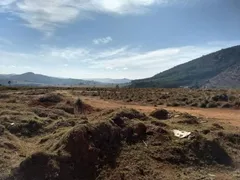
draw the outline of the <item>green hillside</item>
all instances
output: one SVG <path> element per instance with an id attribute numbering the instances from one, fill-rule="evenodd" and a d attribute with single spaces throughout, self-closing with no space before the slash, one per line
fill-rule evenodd
<path id="1" fill-rule="evenodd" d="M 206 83 L 211 79 L 225 71 L 227 69 L 235 68 L 236 66 L 240 66 L 240 46 L 237 46 L 225 49 L 224 49 L 208 55 L 203 56 L 199 58 L 173 68 L 158 74 L 150 78 L 132 81 L 132 87 L 158 87 L 173 88 L 183 86 L 202 86 Z"/>

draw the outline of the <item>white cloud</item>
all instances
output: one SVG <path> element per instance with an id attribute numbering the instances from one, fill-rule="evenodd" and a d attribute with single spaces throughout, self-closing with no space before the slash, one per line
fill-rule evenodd
<path id="1" fill-rule="evenodd" d="M 65 59 L 70 61 L 73 60 L 78 59 L 82 59 L 88 56 L 89 55 L 89 51 L 88 49 L 80 48 L 68 48 L 60 49 L 52 48 L 54 49 L 47 50 L 45 49 L 43 53 L 44 53 L 43 55 L 48 57 L 59 58 Z"/>
<path id="2" fill-rule="evenodd" d="M 111 42 L 112 41 L 113 41 L 111 37 L 109 36 L 107 37 L 95 39 L 93 40 L 93 44 L 98 45 L 103 44 L 107 44 Z"/>
<path id="3" fill-rule="evenodd" d="M 169 4 L 175 2 L 181 2 L 178 0 L 0 0 L 0 9 L 7 9 L 12 13 L 18 16 L 26 22 L 26 26 L 43 31 L 49 33 L 53 32 L 55 28 L 62 24 L 70 22 L 77 18 L 88 18 L 90 13 L 109 13 L 121 15 L 130 14 L 141 14 L 145 12 L 150 7 L 154 5 L 162 5 Z"/>
<path id="4" fill-rule="evenodd" d="M 22 73 L 27 70 L 22 67 L 29 67 L 29 71 L 60 77 L 89 78 L 105 78 L 109 77 L 116 78 L 122 78 L 124 77 L 133 79 L 136 78 L 143 78 L 152 76 L 160 72 L 202 56 L 220 49 L 240 44 L 240 41 L 234 41 L 232 42 L 220 42 L 208 43 L 201 45 L 186 46 L 152 50 L 153 51 L 144 51 L 140 49 L 133 49 L 127 46 L 113 49 L 107 49 L 102 51 L 86 48 L 71 48 L 73 47 L 65 48 L 48 48 L 44 47 L 37 53 L 26 54 L 28 53 L 7 52 L 0 49 L 1 64 L 0 72 L 16 73 Z M 14 63 L 14 72 L 11 67 Z"/>

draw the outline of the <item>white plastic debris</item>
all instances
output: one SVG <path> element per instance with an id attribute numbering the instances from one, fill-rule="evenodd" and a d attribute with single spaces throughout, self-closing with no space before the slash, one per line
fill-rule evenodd
<path id="1" fill-rule="evenodd" d="M 177 130 L 175 129 L 173 130 L 174 136 L 178 137 L 182 139 L 182 138 L 186 138 L 191 135 L 191 132 Z"/>
<path id="2" fill-rule="evenodd" d="M 208 176 L 212 177 L 216 177 L 216 175 L 212 174 L 208 174 Z"/>
<path id="3" fill-rule="evenodd" d="M 147 143 L 144 141 L 143 142 L 146 147 L 148 147 Z"/>
<path id="4" fill-rule="evenodd" d="M 9 124 L 12 126 L 16 124 L 14 123 Z"/>

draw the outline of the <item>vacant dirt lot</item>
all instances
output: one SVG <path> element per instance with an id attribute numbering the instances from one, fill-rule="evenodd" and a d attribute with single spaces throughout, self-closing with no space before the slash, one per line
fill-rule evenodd
<path id="1" fill-rule="evenodd" d="M 235 90 L 215 90 L 163 89 L 127 89 L 71 88 L 40 88 L 36 89 L 26 88 L 7 88 L 1 87 L 0 93 L 0 179 L 9 180 L 69 180 L 102 179 L 107 180 L 144 179 L 164 179 L 168 180 L 181 179 L 240 179 L 240 131 L 239 92 Z M 175 137 L 173 129 L 191 133 L 184 138 Z M 191 106 L 196 100 L 197 106 Z"/>

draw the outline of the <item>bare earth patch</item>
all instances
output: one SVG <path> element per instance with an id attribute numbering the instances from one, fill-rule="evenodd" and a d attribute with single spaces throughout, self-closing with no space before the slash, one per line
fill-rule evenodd
<path id="1" fill-rule="evenodd" d="M 7 180 L 82 180 L 87 179 L 96 180 L 159 179 L 173 180 L 184 179 L 235 179 L 239 179 L 240 157 L 240 112 L 235 108 L 203 108 L 185 105 L 181 105 L 181 101 L 187 102 L 189 98 L 183 89 L 174 89 L 167 93 L 163 89 L 143 90 L 123 90 L 119 93 L 114 89 L 74 88 L 56 88 L 30 89 L 26 88 L 12 89 L 0 89 L 0 155 L 0 179 Z M 173 107 L 162 103 L 157 104 L 151 103 L 155 96 L 161 94 L 160 98 L 172 100 L 170 96 L 173 91 L 183 95 L 178 101 Z M 224 92 L 211 90 L 207 93 L 215 101 L 220 104 L 227 100 L 231 95 L 224 96 Z M 175 137 L 173 131 L 177 130 L 190 132 L 186 138 Z M 191 92 L 191 98 L 203 98 L 202 91 Z M 138 92 L 145 95 L 142 102 L 135 99 Z M 117 96 L 123 96 L 122 92 L 132 92 L 128 94 L 124 94 L 124 98 L 113 98 Z M 231 94 L 237 97 L 236 91 Z M 229 103 L 233 103 L 234 97 Z"/>

